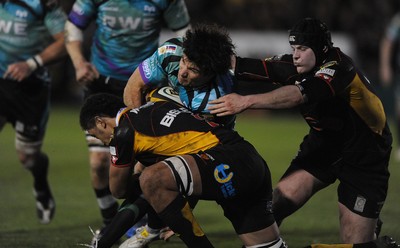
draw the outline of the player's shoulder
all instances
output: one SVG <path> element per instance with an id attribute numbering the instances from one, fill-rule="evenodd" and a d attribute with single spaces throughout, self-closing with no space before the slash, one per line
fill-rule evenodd
<path id="1" fill-rule="evenodd" d="M 172 101 L 181 105 L 183 105 L 180 99 L 179 95 L 172 87 L 166 86 L 164 87 L 162 87 L 151 90 L 146 96 L 146 101 L 148 102 L 171 101 Z"/>
<path id="2" fill-rule="evenodd" d="M 164 42 L 158 49 L 158 55 L 160 56 L 177 55 L 181 56 L 182 54 L 182 52 L 183 38 L 179 37 L 175 38 L 172 38 Z"/>
<path id="3" fill-rule="evenodd" d="M 354 63 L 352 59 L 347 55 L 343 52 L 342 52 L 340 48 L 336 47 L 332 47 L 334 48 L 331 48 L 327 57 L 327 58 L 321 68 L 329 68 L 341 71 L 349 71 L 354 69 Z"/>

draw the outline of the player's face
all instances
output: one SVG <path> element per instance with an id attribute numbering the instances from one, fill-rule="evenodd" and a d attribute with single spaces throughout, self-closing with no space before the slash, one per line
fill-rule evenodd
<path id="1" fill-rule="evenodd" d="M 88 134 L 99 139 L 100 140 L 106 145 L 109 145 L 110 141 L 112 138 L 113 132 L 113 128 L 108 127 L 106 123 L 99 119 L 100 120 L 96 120 L 96 126 L 88 130 L 87 129 Z"/>
<path id="2" fill-rule="evenodd" d="M 298 45 L 291 45 L 292 49 L 293 58 L 293 62 L 297 69 L 297 72 L 301 74 L 304 73 L 308 72 L 312 70 L 316 64 L 316 58 L 314 53 L 312 49 L 306 46 Z"/>
<path id="3" fill-rule="evenodd" d="M 210 78 L 210 76 L 206 76 L 202 74 L 198 66 L 189 60 L 185 54 L 181 58 L 179 65 L 178 78 L 179 83 L 184 86 L 195 87 L 200 86 L 206 83 L 207 83 Z"/>

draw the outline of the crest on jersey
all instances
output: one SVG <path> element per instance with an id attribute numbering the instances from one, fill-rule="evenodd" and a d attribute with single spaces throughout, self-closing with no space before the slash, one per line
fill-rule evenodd
<path id="1" fill-rule="evenodd" d="M 164 46 L 163 46 L 158 49 L 158 53 L 161 55 L 167 53 L 175 53 L 175 52 L 177 48 L 177 46 L 175 45 L 166 45 Z"/>

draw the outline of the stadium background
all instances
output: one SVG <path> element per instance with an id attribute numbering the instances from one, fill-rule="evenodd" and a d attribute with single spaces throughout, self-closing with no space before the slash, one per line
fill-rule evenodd
<path id="1" fill-rule="evenodd" d="M 78 247 L 78 243 L 87 243 L 90 239 L 89 226 L 96 228 L 100 220 L 93 193 L 90 187 L 86 147 L 84 139 L 78 123 L 78 108 L 81 103 L 81 90 L 74 81 L 74 72 L 68 59 L 51 66 L 54 78 L 53 89 L 53 106 L 44 148 L 50 156 L 51 166 L 49 177 L 57 203 L 56 217 L 50 225 L 39 225 L 35 216 L 34 203 L 31 188 L 32 178 L 19 164 L 16 158 L 13 144 L 15 135 L 9 124 L 0 134 L 0 248 L 29 247 Z M 391 90 L 385 91 L 380 88 L 378 77 L 378 54 L 379 41 L 390 18 L 400 8 L 400 0 L 327 0 L 321 1 L 311 0 L 186 0 L 193 22 L 216 22 L 228 28 L 241 56 L 249 55 L 262 58 L 278 49 L 279 45 L 288 49 L 287 31 L 300 17 L 315 16 L 324 20 L 332 28 L 334 43 L 343 45 L 366 73 L 385 100 L 385 106 L 391 114 Z M 294 111 L 247 111 L 238 117 L 237 130 L 257 147 L 270 166 L 274 183 L 279 179 L 294 154 L 301 139 L 307 129 L 306 125 Z M 283 236 L 290 246 L 295 248 L 302 247 L 312 242 L 338 242 L 338 222 L 335 187 L 331 187 L 319 194 L 299 211 L 285 221 L 281 229 Z M 195 213 L 206 232 L 215 246 L 223 248 L 240 247 L 240 243 L 215 203 L 201 202 Z M 382 215 L 384 223 L 382 232 L 400 240 L 400 211 L 398 207 L 400 200 L 400 163 L 392 160 L 390 166 L 392 174 L 388 197 Z M 150 247 L 182 247 L 181 242 L 175 237 L 169 243 L 157 242 Z M 70 9 L 74 1 L 61 1 L 66 10 Z M 251 47 L 247 51 L 244 46 Z"/>

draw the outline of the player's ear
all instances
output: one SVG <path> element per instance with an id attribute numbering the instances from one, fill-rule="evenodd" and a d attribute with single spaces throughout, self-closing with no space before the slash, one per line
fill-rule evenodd
<path id="1" fill-rule="evenodd" d="M 105 121 L 102 117 L 98 116 L 96 116 L 95 119 L 95 123 L 97 128 L 101 128 L 104 129 L 108 126 L 107 125 Z"/>

